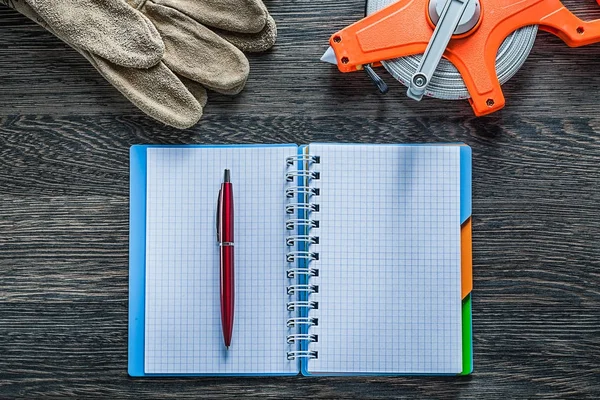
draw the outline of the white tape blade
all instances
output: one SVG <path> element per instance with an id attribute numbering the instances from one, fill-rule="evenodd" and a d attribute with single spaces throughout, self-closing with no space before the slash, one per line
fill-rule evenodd
<path id="1" fill-rule="evenodd" d="M 335 65 L 337 65 L 337 60 L 334 49 L 331 47 L 329 47 L 320 59 L 320 61 L 328 63 Z"/>

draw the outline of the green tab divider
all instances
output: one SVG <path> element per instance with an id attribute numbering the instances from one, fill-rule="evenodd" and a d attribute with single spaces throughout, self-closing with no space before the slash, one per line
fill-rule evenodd
<path id="1" fill-rule="evenodd" d="M 473 353 L 472 320 L 472 312 L 471 293 L 462 301 L 462 337 L 463 359 L 463 368 L 460 375 L 470 375 L 473 371 Z"/>

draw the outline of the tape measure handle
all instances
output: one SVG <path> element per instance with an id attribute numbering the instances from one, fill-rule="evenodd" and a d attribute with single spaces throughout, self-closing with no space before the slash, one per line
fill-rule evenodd
<path id="1" fill-rule="evenodd" d="M 550 3 L 555 3 L 556 11 L 548 14 L 540 20 L 540 29 L 556 35 L 570 47 L 579 47 L 600 42 L 600 20 L 584 21 L 579 18 L 570 11 L 558 0 L 546 0 Z M 597 0 L 597 1 L 600 6 L 600 0 Z"/>
<path id="2" fill-rule="evenodd" d="M 352 72 L 363 69 L 364 65 L 379 63 L 380 61 L 424 52 L 427 44 L 431 40 L 432 30 L 427 19 L 423 0 L 411 0 L 409 1 L 399 1 L 390 5 L 380 12 L 372 14 L 332 35 L 330 39 L 330 45 L 334 50 L 340 72 Z M 412 27 L 409 29 L 398 29 L 398 27 Z"/>

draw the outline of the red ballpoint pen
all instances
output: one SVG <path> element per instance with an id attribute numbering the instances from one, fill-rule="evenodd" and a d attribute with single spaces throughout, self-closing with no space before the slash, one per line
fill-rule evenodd
<path id="1" fill-rule="evenodd" d="M 219 192 L 217 208 L 217 238 L 220 248 L 220 290 L 221 316 L 222 328 L 225 346 L 228 349 L 231 343 L 233 329 L 234 315 L 234 213 L 233 190 L 230 178 L 230 170 L 225 168 L 223 182 Z"/>

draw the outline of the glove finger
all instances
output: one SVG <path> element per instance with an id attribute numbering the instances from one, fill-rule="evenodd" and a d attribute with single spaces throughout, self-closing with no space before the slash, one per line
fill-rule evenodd
<path id="1" fill-rule="evenodd" d="M 177 75 L 177 76 L 191 94 L 198 102 L 202 107 L 205 107 L 208 97 L 206 89 L 202 85 L 197 82 L 191 80 L 182 76 Z"/>
<path id="2" fill-rule="evenodd" d="M 242 34 L 233 32 L 218 30 L 214 29 L 216 33 L 231 43 L 239 49 L 244 52 L 252 53 L 265 51 L 271 48 L 275 44 L 277 36 L 277 28 L 274 19 L 269 15 L 265 26 L 261 32 L 254 34 Z"/>
<path id="3" fill-rule="evenodd" d="M 118 90 L 135 105 L 148 115 L 165 124 L 180 129 L 186 129 L 196 124 L 202 116 L 203 106 L 178 78 L 165 64 L 161 63 L 147 69 L 136 69 L 119 66 L 88 53 L 86 57 L 99 72 Z M 194 86 L 196 96 L 203 98 Z"/>
<path id="4" fill-rule="evenodd" d="M 264 5 L 260 0 L 211 0 L 207 1 L 191 0 L 152 0 L 154 3 L 175 9 L 189 16 L 204 25 L 228 31 L 244 33 L 258 33 L 264 28 L 268 14 Z M 139 4 L 146 0 L 128 0 Z"/>
<path id="5" fill-rule="evenodd" d="M 48 25 L 37 13 L 30 5 L 23 1 L 0 0 L 0 3 L 12 8 L 29 19 L 33 21 L 53 34 L 55 33 L 48 27 Z"/>
<path id="6" fill-rule="evenodd" d="M 203 107 L 206 103 L 206 90 L 196 83 L 189 81 L 184 82 L 161 63 L 149 69 L 137 69 L 121 67 L 74 46 L 65 41 L 86 58 L 101 74 L 110 83 L 135 105 L 150 116 L 168 125 L 182 129 L 190 127 L 197 123 L 201 116 Z M 51 29 L 39 15 L 27 4 L 23 2 L 12 2 L 13 7 L 19 12 L 47 29 L 51 33 L 63 41 L 63 38 Z"/>
<path id="7" fill-rule="evenodd" d="M 180 75 L 197 82 L 210 89 L 225 93 L 238 93 L 243 87 L 249 74 L 249 62 L 241 51 L 209 29 L 185 15 L 174 9 L 147 2 L 143 10 L 157 28 L 165 44 L 165 54 L 163 61 L 171 70 Z"/>
<path id="8" fill-rule="evenodd" d="M 25 0 L 62 40 L 85 51 L 95 54 L 115 64 L 128 67 L 146 68 L 156 64 L 161 60 L 164 50 L 164 46 L 158 32 L 146 17 L 140 12 L 134 9 L 121 0 Z"/>

